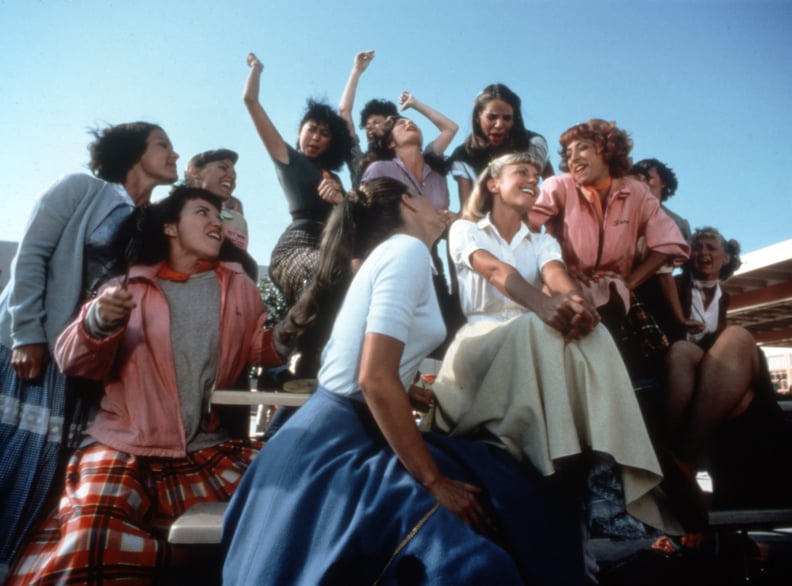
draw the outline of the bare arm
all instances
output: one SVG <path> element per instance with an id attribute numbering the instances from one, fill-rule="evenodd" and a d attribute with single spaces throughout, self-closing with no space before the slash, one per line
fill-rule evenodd
<path id="1" fill-rule="evenodd" d="M 404 347 L 403 343 L 389 336 L 375 333 L 369 333 L 365 336 L 360 368 L 359 383 L 371 412 L 386 440 L 409 473 L 428 490 L 438 501 L 471 526 L 484 533 L 491 533 L 492 525 L 475 496 L 481 488 L 447 478 L 441 474 L 414 421 L 408 396 L 399 377 L 399 364 Z"/>
<path id="2" fill-rule="evenodd" d="M 458 129 L 458 125 L 444 115 L 428 106 L 414 97 L 410 92 L 404 91 L 399 98 L 400 110 L 404 110 L 410 108 L 414 109 L 426 117 L 440 130 L 440 134 L 429 144 L 436 155 L 442 155 L 448 147 L 456 134 Z"/>
<path id="3" fill-rule="evenodd" d="M 550 279 L 548 286 L 555 295 L 548 296 L 525 280 L 515 267 L 499 260 L 486 250 L 478 249 L 471 256 L 471 266 L 504 295 L 537 314 L 544 322 L 563 334 L 567 335 L 576 328 L 581 320 L 587 323 L 596 322 L 596 318 L 591 314 L 591 310 L 587 307 L 575 284 L 566 274 L 561 263 L 555 263 L 564 276 L 559 273 L 557 268 L 547 268 L 548 262 L 543 271 L 543 277 L 546 270 Z M 590 327 L 584 330 L 590 331 Z"/>
<path id="4" fill-rule="evenodd" d="M 668 261 L 667 255 L 652 251 L 647 256 L 644 261 L 639 264 L 628 276 L 625 280 L 625 284 L 628 289 L 632 290 L 644 283 L 647 279 L 656 274 L 659 268 Z"/>
<path id="5" fill-rule="evenodd" d="M 373 50 L 360 52 L 355 55 L 353 66 L 341 96 L 339 103 L 339 114 L 346 123 L 352 138 L 357 136 L 355 124 L 353 118 L 354 101 L 360 77 L 374 58 L 375 54 Z"/>
<path id="6" fill-rule="evenodd" d="M 247 60 L 250 71 L 244 87 L 243 99 L 257 131 L 267 151 L 272 159 L 283 164 L 288 164 L 289 160 L 287 145 L 283 139 L 260 103 L 259 99 L 260 77 L 264 67 L 253 53 L 248 53 Z"/>
<path id="7" fill-rule="evenodd" d="M 460 205 L 460 213 L 463 213 L 473 189 L 473 182 L 469 179 L 465 177 L 455 177 L 458 186 L 458 190 Z"/>
<path id="8" fill-rule="evenodd" d="M 684 326 L 689 331 L 695 333 L 703 330 L 704 324 L 695 320 L 690 319 L 685 316 L 680 301 L 676 283 L 671 273 L 657 273 L 657 281 L 660 287 L 661 291 L 669 306 L 676 321 Z"/>

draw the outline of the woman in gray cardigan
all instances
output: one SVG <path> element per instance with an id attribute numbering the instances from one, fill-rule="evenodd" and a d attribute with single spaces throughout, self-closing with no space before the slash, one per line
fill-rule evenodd
<path id="1" fill-rule="evenodd" d="M 116 246 L 118 228 L 136 207 L 148 202 L 154 187 L 177 181 L 176 154 L 166 133 L 160 127 L 143 121 L 112 126 L 94 132 L 95 140 L 89 145 L 91 174 L 68 175 L 45 191 L 35 205 L 12 265 L 10 281 L 0 296 L 0 494 L 0 584 L 4 581 L 9 563 L 24 534 L 43 508 L 58 466 L 62 449 L 74 447 L 79 438 L 85 410 L 77 393 L 70 392 L 69 382 L 50 359 L 50 349 L 83 300 L 87 299 L 120 265 Z"/>

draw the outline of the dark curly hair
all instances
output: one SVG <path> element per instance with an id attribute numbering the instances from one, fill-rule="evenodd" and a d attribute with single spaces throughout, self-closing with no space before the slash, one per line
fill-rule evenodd
<path id="1" fill-rule="evenodd" d="M 720 280 L 725 280 L 732 276 L 740 267 L 742 263 L 740 256 L 741 247 L 738 241 L 733 239 L 727 240 L 716 228 L 709 226 L 696 228 L 689 241 L 692 248 L 699 239 L 706 238 L 712 238 L 720 242 L 724 250 L 730 257 L 730 261 L 722 266 L 719 276 Z M 686 270 L 690 271 L 690 260 L 685 266 Z"/>
<path id="2" fill-rule="evenodd" d="M 309 99 L 307 103 L 307 109 L 300 122 L 299 126 L 300 130 L 306 122 L 313 121 L 326 126 L 330 132 L 331 140 L 326 150 L 318 156 L 314 160 L 321 169 L 336 171 L 349 159 L 353 145 L 353 139 L 345 122 L 334 109 L 324 103 Z"/>
<path id="3" fill-rule="evenodd" d="M 641 160 L 634 164 L 633 169 L 633 173 L 637 170 L 648 177 L 650 169 L 654 168 L 664 185 L 661 192 L 661 201 L 665 201 L 670 197 L 674 195 L 678 187 L 678 181 L 676 175 L 672 169 L 665 164 L 658 160 L 653 158 L 648 158 Z"/>
<path id="4" fill-rule="evenodd" d="M 363 173 L 370 164 L 376 161 L 385 161 L 394 159 L 396 156 L 395 148 L 390 145 L 393 137 L 393 129 L 397 122 L 405 117 L 398 115 L 387 117 L 383 126 L 381 135 L 377 135 L 373 137 L 369 144 L 369 149 L 361 161 L 360 166 L 360 172 Z M 447 158 L 437 154 L 430 148 L 423 152 L 424 162 L 435 171 L 445 176 L 448 172 L 450 168 L 450 163 Z"/>
<path id="5" fill-rule="evenodd" d="M 386 118 L 389 116 L 398 116 L 398 109 L 395 103 L 391 101 L 383 99 L 372 99 L 365 104 L 360 114 L 360 128 L 365 128 L 368 118 L 373 115 L 380 115 Z"/>
<path id="6" fill-rule="evenodd" d="M 103 129 L 94 129 L 89 132 L 96 138 L 88 147 L 90 154 L 89 168 L 96 177 L 112 183 L 121 183 L 125 181 L 127 172 L 140 160 L 148 145 L 147 140 L 153 130 L 163 130 L 160 126 L 146 122 L 133 122 L 109 126 Z"/>
<path id="7" fill-rule="evenodd" d="M 568 172 L 567 157 L 566 151 L 570 144 L 575 140 L 588 139 L 595 143 L 604 161 L 608 166 L 610 176 L 614 178 L 623 177 L 629 173 L 632 167 L 632 161 L 629 155 L 633 144 L 627 132 L 618 128 L 615 122 L 610 122 L 600 119 L 592 119 L 587 122 L 577 124 L 564 132 L 559 139 L 561 147 L 559 152 L 561 159 L 559 167 L 563 172 Z"/>

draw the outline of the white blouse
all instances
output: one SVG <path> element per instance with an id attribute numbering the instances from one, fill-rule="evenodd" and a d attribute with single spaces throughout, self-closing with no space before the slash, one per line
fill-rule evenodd
<path id="1" fill-rule="evenodd" d="M 488 319 L 506 320 L 526 312 L 526 308 L 501 293 L 472 267 L 471 255 L 478 250 L 485 250 L 503 262 L 513 266 L 527 282 L 540 289 L 543 285 L 541 270 L 546 263 L 552 261 L 562 262 L 561 248 L 557 241 L 548 234 L 532 233 L 524 223 L 510 242 L 504 240 L 487 215 L 476 223 L 465 220 L 458 220 L 451 227 L 449 234 L 449 251 L 457 272 L 462 310 L 469 321 Z"/>

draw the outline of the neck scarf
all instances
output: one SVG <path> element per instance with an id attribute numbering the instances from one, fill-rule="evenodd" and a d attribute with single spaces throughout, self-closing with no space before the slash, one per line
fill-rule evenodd
<path id="1" fill-rule="evenodd" d="M 718 281 L 702 281 L 694 279 L 691 294 L 691 319 L 704 323 L 705 327 L 703 331 L 695 334 L 691 333 L 687 333 L 687 340 L 694 342 L 699 342 L 706 334 L 716 332 L 718 327 L 719 309 L 719 304 L 722 294 L 722 292 Z M 705 307 L 705 303 L 704 288 L 711 289 L 714 285 L 715 291 L 712 299 L 708 306 Z"/>
<path id="2" fill-rule="evenodd" d="M 611 190 L 613 179 L 609 175 L 605 180 L 595 185 L 585 186 L 581 185 L 580 188 L 586 198 L 592 205 L 600 226 L 602 226 L 604 219 L 602 204 L 599 192 L 607 188 L 609 192 Z"/>
<path id="3" fill-rule="evenodd" d="M 204 272 L 215 268 L 216 262 L 202 260 L 198 262 L 196 270 L 194 273 L 184 273 L 173 269 L 166 264 L 162 265 L 157 274 L 157 278 L 178 282 L 184 282 L 188 280 L 192 274 Z"/>

